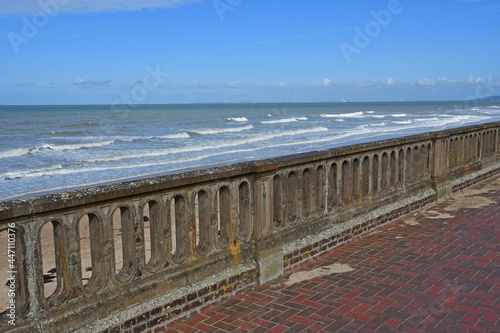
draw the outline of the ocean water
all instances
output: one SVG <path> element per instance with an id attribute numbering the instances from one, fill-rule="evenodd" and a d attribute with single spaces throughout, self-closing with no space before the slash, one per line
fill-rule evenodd
<path id="1" fill-rule="evenodd" d="M 294 103 L 272 104 L 213 104 L 118 106 L 0 106 L 0 201 L 52 192 L 179 172 L 219 165 L 317 150 L 350 144 L 500 120 L 500 102 L 418 102 L 414 103 Z"/>

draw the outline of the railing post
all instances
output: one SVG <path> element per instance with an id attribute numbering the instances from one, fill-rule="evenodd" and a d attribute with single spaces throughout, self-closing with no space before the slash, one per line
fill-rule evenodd
<path id="1" fill-rule="evenodd" d="M 79 273 L 81 269 L 79 254 L 81 254 L 80 244 L 80 240 L 77 233 L 79 226 L 78 214 L 75 212 L 71 212 L 64 215 L 68 225 L 66 237 L 67 237 L 66 241 L 67 247 L 66 251 L 68 258 L 68 277 L 70 294 L 68 295 L 68 299 L 74 299 L 82 296 L 83 292 L 81 287 L 82 281 Z"/>
<path id="2" fill-rule="evenodd" d="M 431 167 L 431 175 L 432 185 L 436 192 L 438 202 L 444 201 L 450 197 L 452 193 L 452 187 L 449 180 L 447 176 L 447 161 L 448 153 L 446 149 L 446 139 L 450 136 L 447 134 L 445 134 L 433 140 Z"/>
<path id="3" fill-rule="evenodd" d="M 493 130 L 492 128 L 492 148 L 493 154 L 495 157 L 495 161 L 498 161 L 499 151 L 499 144 L 500 140 L 499 136 L 500 132 L 499 132 L 498 128 L 494 128 Z"/>
<path id="4" fill-rule="evenodd" d="M 273 231 L 273 173 L 271 172 L 277 169 L 278 165 L 265 165 L 267 166 L 256 167 L 254 171 L 254 233 L 255 251 L 254 256 L 258 266 L 259 274 L 259 283 L 262 284 L 283 275 L 284 269 L 284 255 L 282 249 L 282 244 L 272 237 Z"/>
<path id="5" fill-rule="evenodd" d="M 38 236 L 36 230 L 36 220 L 31 216 L 28 223 L 24 223 L 23 226 L 25 228 L 24 241 L 25 247 L 26 269 L 27 275 L 28 293 L 29 311 L 28 316 L 39 328 L 41 325 L 39 315 L 42 311 L 40 301 L 42 293 L 40 290 L 40 284 L 37 278 L 37 271 L 38 269 L 37 264 L 41 256 L 37 249 L 36 243 L 40 240 L 37 240 Z"/>

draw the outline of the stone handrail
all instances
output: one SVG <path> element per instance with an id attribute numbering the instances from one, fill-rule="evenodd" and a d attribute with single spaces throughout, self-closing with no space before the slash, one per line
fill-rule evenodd
<path id="1" fill-rule="evenodd" d="M 381 225 L 412 210 L 450 196 L 452 192 L 499 171 L 500 122 L 496 122 L 276 158 L 86 189 L 0 203 L 0 234 L 3 247 L 12 246 L 16 262 L 8 271 L 16 272 L 10 282 L 15 307 L 1 308 L 0 331 L 27 332 L 89 332 L 152 331 L 174 318 L 256 282 L 262 283 L 281 275 L 286 268 Z"/>

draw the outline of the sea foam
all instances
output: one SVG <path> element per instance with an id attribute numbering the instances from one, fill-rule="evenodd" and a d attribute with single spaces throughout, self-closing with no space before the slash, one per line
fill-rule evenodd
<path id="1" fill-rule="evenodd" d="M 363 116 L 365 114 L 362 112 L 353 112 L 353 113 L 335 114 L 321 114 L 320 117 L 327 118 L 355 118 Z"/>
<path id="2" fill-rule="evenodd" d="M 253 128 L 253 125 L 246 125 L 248 126 L 238 127 L 227 128 L 215 129 L 207 129 L 195 131 L 192 132 L 201 135 L 211 135 L 225 133 L 232 133 L 250 130 Z"/>
<path id="3" fill-rule="evenodd" d="M 183 133 L 174 134 L 162 135 L 164 136 L 150 137 L 153 139 L 181 139 L 190 138 L 190 135 L 186 132 L 181 132 Z"/>
<path id="4" fill-rule="evenodd" d="M 271 140 L 272 139 L 282 137 L 299 135 L 318 132 L 328 131 L 328 129 L 324 127 L 311 127 L 313 128 L 275 132 L 247 137 L 239 139 L 226 141 L 222 141 L 215 143 L 196 145 L 189 145 L 181 147 L 163 149 L 159 149 L 140 152 L 117 155 L 106 157 L 87 159 L 81 160 L 81 162 L 95 163 L 104 162 L 109 162 L 130 159 L 154 157 L 176 154 L 189 153 L 209 150 L 212 149 L 219 149 L 238 146 L 242 145 Z"/>
<path id="5" fill-rule="evenodd" d="M 236 122 L 246 122 L 249 120 L 245 117 L 231 117 L 233 118 L 228 118 L 225 120 Z"/>
<path id="6" fill-rule="evenodd" d="M 116 140 L 109 140 L 111 141 L 106 141 L 90 143 L 67 144 L 65 145 L 52 145 L 46 144 L 39 146 L 26 147 L 16 148 L 9 150 L 0 152 L 0 158 L 18 157 L 33 153 L 54 150 L 52 151 L 69 150 L 74 150 L 95 148 L 113 144 Z"/>
<path id="7" fill-rule="evenodd" d="M 296 117 L 292 118 L 279 119 L 266 121 L 261 121 L 262 124 L 270 124 L 283 123 L 296 122 L 300 120 L 307 120 L 307 118 L 305 117 L 294 118 Z"/>

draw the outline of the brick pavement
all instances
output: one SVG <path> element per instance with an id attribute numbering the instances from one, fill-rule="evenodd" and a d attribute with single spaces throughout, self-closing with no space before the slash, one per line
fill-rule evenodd
<path id="1" fill-rule="evenodd" d="M 428 207 L 397 220 L 389 225 L 291 269 L 283 277 L 238 293 L 228 300 L 213 304 L 201 310 L 199 314 L 171 323 L 164 332 L 388 332 L 500 332 L 500 176 L 455 195 L 446 202 Z"/>

